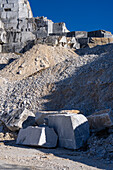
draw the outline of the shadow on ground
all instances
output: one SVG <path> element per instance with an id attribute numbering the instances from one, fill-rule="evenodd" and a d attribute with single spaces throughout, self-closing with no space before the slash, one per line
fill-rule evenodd
<path id="1" fill-rule="evenodd" d="M 34 151 L 34 149 L 38 151 L 48 155 L 48 154 L 52 154 L 57 157 L 59 158 L 63 158 L 64 159 L 69 160 L 80 163 L 87 165 L 91 167 L 99 168 L 105 170 L 113 170 L 113 164 L 107 164 L 103 161 L 105 160 L 96 159 L 92 157 L 90 157 L 83 155 L 83 151 L 82 149 L 78 151 L 74 150 L 70 150 L 62 148 L 47 149 L 39 147 L 25 146 L 20 145 L 16 145 L 16 141 L 12 140 L 14 141 L 2 141 L 6 146 L 10 146 L 18 148 L 23 148 L 29 150 L 33 149 Z M 14 165 L 5 164 L 0 166 L 0 170 L 3 168 L 7 167 L 12 169 L 16 169 L 20 168 L 24 170 L 29 170 L 30 168 L 33 169 L 30 167 L 23 167 L 15 165 Z M 38 170 L 42 170 L 40 169 L 42 168 L 38 167 L 34 167 L 34 170 L 35 170 L 35 168 Z"/>

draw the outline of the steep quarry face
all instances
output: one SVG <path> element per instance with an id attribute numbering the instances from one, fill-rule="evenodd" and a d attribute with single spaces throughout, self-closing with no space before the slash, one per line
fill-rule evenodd
<path id="1" fill-rule="evenodd" d="M 8 42 L 7 41 L 6 35 L 6 31 L 4 29 L 4 24 L 0 19 L 0 52 L 1 50 L 1 44 Z"/>
<path id="2" fill-rule="evenodd" d="M 27 18 L 31 18 L 33 17 L 29 2 L 27 1 L 29 0 L 0 0 L 0 17 L 3 22 L 4 22 L 5 28 L 10 29 L 18 29 L 18 25 L 20 21 L 21 20 Z"/>
<path id="3" fill-rule="evenodd" d="M 18 0 L 18 1 L 19 8 L 18 15 L 20 19 L 23 18 L 32 18 L 33 16 L 31 8 L 29 3 L 28 0 Z"/>

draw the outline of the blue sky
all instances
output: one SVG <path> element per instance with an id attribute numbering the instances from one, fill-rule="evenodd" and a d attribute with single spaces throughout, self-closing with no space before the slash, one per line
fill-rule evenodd
<path id="1" fill-rule="evenodd" d="M 44 16 L 54 21 L 55 22 L 65 22 L 67 27 L 70 31 L 90 31 L 95 30 L 102 29 L 113 32 L 113 0 L 67 0 L 41 0 L 29 0 L 34 16 L 34 17 L 39 16 Z"/>

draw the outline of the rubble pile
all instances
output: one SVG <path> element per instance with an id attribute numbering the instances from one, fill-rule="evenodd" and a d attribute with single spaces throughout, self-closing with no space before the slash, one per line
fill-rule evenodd
<path id="1" fill-rule="evenodd" d="M 13 80 L 20 80 L 28 77 L 31 76 L 36 73 L 42 71 L 40 70 L 44 70 L 57 64 L 64 61 L 69 58 L 72 57 L 76 58 L 77 54 L 76 54 L 71 50 L 60 47 L 53 47 L 45 45 L 38 44 L 34 46 L 32 46 L 34 47 L 25 53 L 20 55 L 9 55 L 13 57 L 12 58 L 13 62 L 9 64 L 5 64 L 4 68 L 1 69 L 1 73 L 0 73 L 2 77 L 15 81 Z M 10 58 L 11 57 L 7 56 L 8 59 L 6 60 L 10 60 Z M 15 56 L 19 56 L 18 57 L 15 61 Z M 5 61 L 5 56 L 4 59 Z"/>
<path id="2" fill-rule="evenodd" d="M 113 44 L 103 46 L 90 49 L 82 49 L 77 51 L 75 55 L 70 49 L 66 56 L 67 49 L 61 48 L 61 52 L 57 46 L 56 49 L 58 48 L 59 53 L 55 53 L 54 59 L 56 55 L 59 56 L 59 60 L 56 60 L 56 64 L 48 68 L 42 69 L 39 71 L 34 71 L 34 61 L 36 57 L 31 57 L 29 71 L 27 69 L 27 64 L 25 67 L 26 71 L 21 74 L 17 75 L 18 68 L 24 70 L 24 68 L 19 68 L 23 62 L 28 63 L 27 56 L 20 58 L 20 60 L 15 61 L 5 68 L 1 70 L 0 74 L 4 78 L 1 78 L 2 83 L 0 87 L 2 95 L 0 97 L 0 113 L 5 112 L 9 112 L 12 110 L 18 109 L 25 108 L 32 111 L 35 113 L 39 110 L 48 110 L 77 109 L 86 115 L 89 115 L 99 110 L 104 110 L 109 108 L 113 109 L 112 100 L 112 93 L 113 89 L 112 85 L 113 77 L 113 69 L 112 65 L 113 51 Z M 54 47 L 52 47 L 53 50 L 49 52 L 47 56 L 53 55 L 54 51 Z M 46 45 L 42 45 L 41 48 L 46 50 Z M 40 68 L 35 67 L 36 70 Z M 47 49 L 50 50 L 50 48 L 48 47 Z"/>
<path id="3" fill-rule="evenodd" d="M 106 131 L 102 131 L 101 131 L 99 136 L 99 134 L 97 135 L 93 134 L 89 139 L 88 142 L 88 146 L 87 155 L 90 157 L 96 157 L 94 158 L 104 160 L 108 163 L 113 163 L 113 132 L 111 133 L 106 133 Z M 107 136 L 104 135 L 107 134 L 106 135 Z"/>

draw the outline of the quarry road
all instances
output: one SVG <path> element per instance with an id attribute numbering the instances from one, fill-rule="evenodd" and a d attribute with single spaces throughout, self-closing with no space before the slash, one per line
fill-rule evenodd
<path id="1" fill-rule="evenodd" d="M 89 157 L 85 155 L 85 152 L 77 152 L 60 148 L 54 149 L 33 148 L 29 147 L 16 145 L 14 141 L 13 142 L 9 141 L 11 142 L 0 142 L 0 170 L 12 169 L 29 170 L 98 170 L 102 169 L 111 170 L 113 169 L 113 164 L 107 163 L 105 165 L 104 161 L 95 159 L 93 158 L 87 158 Z"/>

